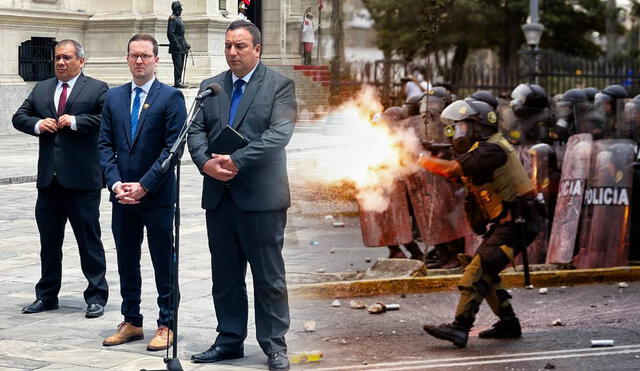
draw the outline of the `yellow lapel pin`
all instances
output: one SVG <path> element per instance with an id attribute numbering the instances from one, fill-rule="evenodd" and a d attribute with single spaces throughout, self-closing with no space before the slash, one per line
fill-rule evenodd
<path id="1" fill-rule="evenodd" d="M 145 103 L 143 106 L 143 110 L 144 108 L 145 110 L 149 108 L 150 106 L 150 105 Z"/>

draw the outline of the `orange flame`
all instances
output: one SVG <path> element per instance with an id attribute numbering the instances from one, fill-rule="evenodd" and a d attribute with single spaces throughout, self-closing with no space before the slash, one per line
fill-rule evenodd
<path id="1" fill-rule="evenodd" d="M 389 202 L 389 194 L 392 190 L 396 181 L 418 170 L 415 159 L 421 148 L 419 140 L 413 128 L 399 129 L 392 129 L 382 120 L 376 120 L 375 116 L 381 114 L 383 107 L 374 88 L 367 86 L 360 91 L 355 98 L 333 110 L 332 114 L 340 117 L 341 124 L 348 128 L 348 135 L 332 139 L 332 148 L 311 158 L 311 166 L 305 169 L 315 180 L 330 184 L 336 182 L 352 181 L 355 186 L 360 207 L 365 210 L 381 212 L 387 209 Z"/>

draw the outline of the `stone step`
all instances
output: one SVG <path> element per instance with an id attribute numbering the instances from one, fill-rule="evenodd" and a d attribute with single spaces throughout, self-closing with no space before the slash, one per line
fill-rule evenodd
<path id="1" fill-rule="evenodd" d="M 302 70 L 329 70 L 329 66 L 325 65 L 293 65 L 293 70 L 297 70 L 295 71 Z"/>

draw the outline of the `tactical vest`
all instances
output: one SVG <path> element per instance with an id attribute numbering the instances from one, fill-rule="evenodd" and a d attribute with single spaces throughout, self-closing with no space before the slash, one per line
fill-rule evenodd
<path id="1" fill-rule="evenodd" d="M 506 203 L 511 203 L 519 196 L 534 192 L 534 186 L 527 174 L 515 150 L 505 139 L 501 133 L 495 133 L 486 141 L 489 143 L 494 143 L 500 146 L 504 150 L 507 155 L 507 160 L 505 164 L 495 170 L 492 181 L 478 186 L 474 185 L 470 179 L 463 177 L 464 184 L 468 192 L 473 195 L 477 202 L 478 210 L 476 212 L 482 213 L 481 218 L 487 222 L 495 222 L 508 215 L 505 209 Z"/>

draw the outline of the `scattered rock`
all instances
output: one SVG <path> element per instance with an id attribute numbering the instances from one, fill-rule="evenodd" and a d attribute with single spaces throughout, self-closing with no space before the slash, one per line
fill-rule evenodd
<path id="1" fill-rule="evenodd" d="M 320 244 L 319 241 L 315 240 L 311 240 L 310 242 L 310 246 L 318 246 Z"/>
<path id="2" fill-rule="evenodd" d="M 364 361 L 363 360 L 362 365 L 368 365 L 368 362 Z"/>
<path id="3" fill-rule="evenodd" d="M 402 298 L 406 298 L 406 294 L 405 293 L 401 293 L 400 296 Z"/>
<path id="4" fill-rule="evenodd" d="M 370 263 L 372 261 L 371 258 L 366 258 L 365 261 L 366 263 Z"/>
<path id="5" fill-rule="evenodd" d="M 396 331 L 393 331 L 390 333 L 395 334 L 396 334 Z"/>
<path id="6" fill-rule="evenodd" d="M 367 307 L 368 312 L 372 314 L 380 314 L 386 312 L 387 309 L 386 308 L 385 304 L 378 302 Z"/>
<path id="7" fill-rule="evenodd" d="M 308 321 L 304 322 L 303 328 L 305 332 L 315 332 L 316 330 L 316 322 L 314 321 Z"/>
<path id="8" fill-rule="evenodd" d="M 629 286 L 629 284 L 625 282 L 619 282 L 618 285 L 619 288 L 628 288 Z"/>
<path id="9" fill-rule="evenodd" d="M 406 320 L 401 320 L 398 322 L 402 323 L 406 323 Z"/>
<path id="10" fill-rule="evenodd" d="M 325 269 L 321 268 L 319 269 L 317 269 L 317 273 L 325 273 Z"/>
<path id="11" fill-rule="evenodd" d="M 334 218 L 333 215 L 325 215 L 324 218 L 325 219 L 329 220 Z"/>
<path id="12" fill-rule="evenodd" d="M 365 309 L 367 305 L 362 302 L 357 300 L 351 300 L 350 303 L 350 307 L 353 309 Z"/>
<path id="13" fill-rule="evenodd" d="M 590 306 L 591 308 L 595 308 L 598 306 L 595 304 L 591 304 Z"/>
<path id="14" fill-rule="evenodd" d="M 560 320 L 562 319 L 558 319 L 554 320 L 551 324 L 551 326 L 564 326 L 564 323 Z"/>
<path id="15" fill-rule="evenodd" d="M 548 289 L 546 288 L 541 288 L 538 290 L 539 294 L 543 294 L 543 295 L 548 293 Z"/>
<path id="16" fill-rule="evenodd" d="M 333 227 L 344 227 L 345 225 L 345 223 L 343 222 L 334 222 L 332 223 Z"/>
<path id="17" fill-rule="evenodd" d="M 346 345 L 347 343 L 348 342 L 344 339 L 341 339 L 340 342 L 341 345 Z"/>
<path id="18" fill-rule="evenodd" d="M 326 341 L 324 342 L 330 341 L 330 338 L 329 337 L 326 337 L 322 338 L 322 341 Z"/>
<path id="19" fill-rule="evenodd" d="M 554 364 L 550 363 L 546 363 L 544 367 L 544 369 L 554 369 L 556 368 Z"/>
<path id="20" fill-rule="evenodd" d="M 337 251 L 335 249 L 331 249 L 330 252 L 332 254 L 333 254 Z"/>
<path id="21" fill-rule="evenodd" d="M 332 302 L 331 306 L 332 304 L 332 307 L 340 307 L 341 305 L 340 301 L 337 299 L 336 299 Z"/>

